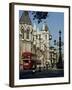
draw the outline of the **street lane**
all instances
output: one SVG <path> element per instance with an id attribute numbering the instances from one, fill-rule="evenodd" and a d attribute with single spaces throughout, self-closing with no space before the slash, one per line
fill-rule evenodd
<path id="1" fill-rule="evenodd" d="M 30 70 L 26 70 L 28 71 L 20 71 L 20 75 L 19 78 L 21 79 L 25 79 L 38 78 L 47 78 L 60 77 L 64 77 L 64 70 L 51 70 L 39 71 L 33 72 Z"/>

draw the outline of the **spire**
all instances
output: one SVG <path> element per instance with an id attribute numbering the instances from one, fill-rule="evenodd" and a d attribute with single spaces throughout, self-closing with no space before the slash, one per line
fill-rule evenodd
<path id="1" fill-rule="evenodd" d="M 49 29 L 47 24 L 45 23 L 47 22 L 44 22 L 43 27 L 41 31 L 46 31 L 46 33 Z"/>
<path id="2" fill-rule="evenodd" d="M 45 30 L 45 24 L 43 24 L 43 30 Z"/>
<path id="3" fill-rule="evenodd" d="M 36 29 L 36 24 L 34 22 L 34 26 L 33 27 L 35 31 Z"/>
<path id="4" fill-rule="evenodd" d="M 32 25 L 29 15 L 28 11 L 24 11 L 22 14 L 22 15 L 19 21 L 21 25 L 22 24 L 25 24 Z"/>
<path id="5" fill-rule="evenodd" d="M 45 30 L 47 33 L 48 29 L 48 26 L 46 24 L 45 26 Z"/>

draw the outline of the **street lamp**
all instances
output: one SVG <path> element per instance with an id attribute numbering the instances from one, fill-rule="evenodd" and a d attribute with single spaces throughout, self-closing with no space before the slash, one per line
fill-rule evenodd
<path id="1" fill-rule="evenodd" d="M 60 46 L 59 47 L 59 56 L 58 61 L 56 65 L 57 68 L 59 69 L 63 69 L 63 65 L 62 54 L 62 50 L 63 42 L 61 40 L 61 30 L 59 30 L 59 42 L 56 42 L 56 40 L 54 40 L 54 45 Z"/>

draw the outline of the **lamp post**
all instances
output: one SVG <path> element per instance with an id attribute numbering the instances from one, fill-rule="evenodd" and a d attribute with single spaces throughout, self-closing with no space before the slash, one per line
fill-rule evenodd
<path id="1" fill-rule="evenodd" d="M 54 45 L 58 45 L 59 47 L 59 56 L 58 61 L 56 65 L 57 68 L 59 69 L 63 69 L 63 65 L 62 54 L 62 50 L 63 42 L 61 40 L 61 30 L 59 30 L 59 42 L 56 43 L 56 40 L 54 40 Z"/>
<path id="2" fill-rule="evenodd" d="M 61 36 L 61 31 L 59 31 L 59 57 L 57 65 L 58 70 L 59 69 L 63 69 L 63 65 L 62 58 L 62 53 L 61 49 L 62 51 L 61 45 L 62 47 Z"/>

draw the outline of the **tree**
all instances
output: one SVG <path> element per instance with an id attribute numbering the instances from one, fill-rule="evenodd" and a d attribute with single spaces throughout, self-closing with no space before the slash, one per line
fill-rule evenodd
<path id="1" fill-rule="evenodd" d="M 34 11 L 32 12 L 33 16 L 33 20 L 37 19 L 38 25 L 41 21 L 42 23 L 42 19 L 46 19 L 48 15 L 48 12 L 41 12 L 37 11 L 37 12 Z"/>

